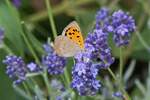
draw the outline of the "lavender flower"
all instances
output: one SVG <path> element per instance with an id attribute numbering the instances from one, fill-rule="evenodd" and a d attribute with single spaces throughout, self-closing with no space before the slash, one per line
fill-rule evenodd
<path id="1" fill-rule="evenodd" d="M 109 15 L 109 9 L 104 7 L 102 8 L 97 12 L 96 17 L 96 22 L 100 22 L 105 20 Z"/>
<path id="2" fill-rule="evenodd" d="M 58 80 L 56 79 L 52 79 L 50 84 L 52 88 L 52 91 L 54 91 L 54 95 L 52 92 L 52 96 L 53 95 L 56 97 L 55 100 L 70 100 L 71 96 L 71 94 L 69 90 L 65 89 L 64 85 Z"/>
<path id="3" fill-rule="evenodd" d="M 122 93 L 120 92 L 116 92 L 112 94 L 112 97 L 117 97 L 123 99 L 124 99 L 124 97 Z"/>
<path id="4" fill-rule="evenodd" d="M 30 72 L 37 72 L 41 71 L 41 70 L 38 65 L 32 62 L 31 61 L 28 65 L 27 63 L 27 67 Z"/>
<path id="5" fill-rule="evenodd" d="M 123 24 L 119 26 L 115 29 L 114 33 L 115 31 L 113 38 L 117 46 L 128 45 L 129 43 L 130 35 L 129 31 L 126 26 L 126 25 Z"/>
<path id="6" fill-rule="evenodd" d="M 0 28 L 0 46 L 2 44 L 4 37 L 4 30 Z"/>
<path id="7" fill-rule="evenodd" d="M 49 53 L 48 55 L 43 57 L 43 65 L 46 66 L 47 69 L 49 74 L 54 75 L 58 74 L 62 74 L 64 72 L 64 68 L 66 64 L 66 59 L 63 57 L 58 56 L 56 53 Z"/>
<path id="8" fill-rule="evenodd" d="M 94 34 L 88 34 L 88 35 L 85 41 L 85 52 L 82 52 L 76 55 L 75 57 L 76 63 L 74 67 L 72 72 L 73 78 L 71 85 L 72 88 L 76 89 L 79 93 L 81 95 L 92 95 L 96 94 L 96 93 L 99 89 L 101 87 L 100 83 L 96 78 L 98 71 L 98 67 L 96 66 L 100 65 L 99 68 L 102 67 L 107 67 L 107 64 L 103 63 L 103 66 L 100 62 L 100 64 L 95 64 L 94 59 L 97 60 L 98 58 L 101 59 L 101 62 L 105 61 L 105 58 L 107 58 L 106 54 L 100 52 L 102 51 L 108 53 L 111 51 L 107 50 L 108 48 L 107 42 L 107 38 L 108 34 L 103 32 L 101 29 L 95 29 L 93 33 Z M 110 53 L 109 56 L 111 56 Z"/>
<path id="9" fill-rule="evenodd" d="M 117 47 L 129 44 L 130 34 L 135 31 L 135 22 L 133 18 L 131 17 L 133 16 L 129 16 L 129 14 L 124 12 L 121 10 L 117 11 L 112 14 L 112 15 L 113 16 L 109 15 L 109 10 L 107 8 L 103 8 L 101 9 L 97 12 L 96 19 L 96 29 L 102 29 L 104 33 L 105 32 L 109 32 L 110 34 L 110 32 L 114 33 L 113 37 L 114 43 L 115 41 L 116 46 L 119 46 Z"/>
<path id="10" fill-rule="evenodd" d="M 85 41 L 85 47 L 86 51 L 91 53 L 91 56 L 93 60 L 95 60 L 99 59 L 100 60 L 99 62 L 101 63 L 99 63 L 102 69 L 103 68 L 108 68 L 114 61 L 114 59 L 111 55 L 111 51 L 108 44 L 107 40 L 108 36 L 108 33 L 103 32 L 103 30 L 101 29 L 95 29 L 93 33 L 92 34 L 88 34 L 88 35 Z"/>
<path id="11" fill-rule="evenodd" d="M 17 56 L 12 55 L 10 56 L 6 56 L 5 60 L 3 61 L 5 65 L 6 63 L 7 67 L 7 71 L 6 72 L 10 78 L 14 80 L 13 84 L 15 84 L 15 85 L 20 83 L 26 79 L 25 74 L 26 76 L 27 71 L 25 67 L 25 64 L 22 58 L 21 57 L 17 57 Z"/>
<path id="12" fill-rule="evenodd" d="M 60 96 L 57 96 L 55 100 L 62 100 L 64 99 Z"/>
<path id="13" fill-rule="evenodd" d="M 65 90 L 65 88 L 63 84 L 61 84 L 61 82 L 56 79 L 52 79 L 51 83 L 51 87 L 55 90 L 61 91 L 64 92 Z"/>
<path id="14" fill-rule="evenodd" d="M 46 43 L 48 44 L 44 44 L 43 47 L 46 53 L 53 53 L 54 51 L 50 44 Z"/>
<path id="15" fill-rule="evenodd" d="M 116 43 L 116 45 L 120 47 L 120 46 L 127 45 L 129 42 L 130 34 L 135 31 L 136 27 L 135 26 L 135 22 L 133 18 L 131 17 L 133 16 L 129 16 L 129 14 L 124 12 L 121 10 L 114 12 L 112 16 L 112 25 L 114 29 L 114 34 L 113 38 L 115 43 Z"/>
<path id="16" fill-rule="evenodd" d="M 75 89 L 79 92 L 80 95 L 94 95 L 99 90 L 100 86 L 101 88 L 100 81 L 96 80 L 96 77 L 99 69 L 104 68 L 108 68 L 114 61 L 114 59 L 111 54 L 111 50 L 110 49 L 107 41 L 108 37 L 108 32 L 112 32 L 113 30 L 113 28 L 109 22 L 109 20 L 111 19 L 107 18 L 109 13 L 107 9 L 104 8 L 98 12 L 96 16 L 96 27 L 93 32 L 88 34 L 87 38 L 85 40 L 85 51 L 81 52 L 75 56 L 75 60 L 76 62 L 73 68 L 72 73 L 73 81 L 72 79 L 71 87 Z"/>
<path id="17" fill-rule="evenodd" d="M 64 72 L 64 68 L 66 64 L 66 58 L 62 57 L 57 55 L 51 45 L 47 44 L 44 44 L 43 47 L 45 51 L 47 54 L 47 55 L 43 57 L 42 62 L 44 66 L 45 66 L 48 71 L 48 73 L 52 75 L 61 74 Z"/>
<path id="18" fill-rule="evenodd" d="M 16 8 L 19 8 L 21 5 L 21 0 L 12 0 L 12 2 Z"/>
<path id="19" fill-rule="evenodd" d="M 97 12 L 96 17 L 96 29 L 100 29 L 100 28 L 105 32 L 112 32 L 113 30 L 113 28 L 110 22 L 111 21 L 111 17 L 109 15 L 109 9 L 104 7 L 105 8 L 102 8 Z"/>
<path id="20" fill-rule="evenodd" d="M 83 53 L 78 53 L 80 54 L 76 55 L 76 61 L 77 61 L 73 68 L 72 73 L 73 77 L 72 75 L 73 79 L 71 85 L 72 88 L 76 89 L 79 93 L 79 95 L 95 95 L 97 91 L 98 91 L 101 86 L 99 81 L 97 79 L 96 81 L 96 76 L 98 72 L 98 70 L 99 69 L 95 68 L 96 67 L 91 64 L 93 63 L 88 60 L 89 58 L 88 56 L 84 55 L 85 54 Z M 80 56 L 83 55 L 85 56 L 81 56 L 83 57 Z"/>

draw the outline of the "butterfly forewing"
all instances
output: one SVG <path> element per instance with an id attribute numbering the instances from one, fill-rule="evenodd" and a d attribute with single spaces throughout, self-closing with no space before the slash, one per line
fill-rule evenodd
<path id="1" fill-rule="evenodd" d="M 72 22 L 66 27 L 65 28 L 63 31 L 62 35 L 67 37 L 80 46 L 81 49 L 85 48 L 84 47 L 84 42 L 81 31 L 78 25 L 74 20 L 73 22 Z"/>
<path id="2" fill-rule="evenodd" d="M 77 30 L 81 32 L 80 28 L 76 21 L 73 21 L 65 27 L 62 33 L 63 36 L 65 36 L 66 31 L 71 27 L 76 27 Z"/>

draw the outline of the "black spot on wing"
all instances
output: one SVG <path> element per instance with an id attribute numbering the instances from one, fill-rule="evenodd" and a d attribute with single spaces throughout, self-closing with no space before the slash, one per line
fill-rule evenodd
<path id="1" fill-rule="evenodd" d="M 65 36 L 67 36 L 67 33 L 65 33 Z"/>
<path id="2" fill-rule="evenodd" d="M 65 31 L 68 32 L 68 29 Z"/>
<path id="3" fill-rule="evenodd" d="M 74 32 L 77 32 L 77 29 L 73 29 Z"/>
<path id="4" fill-rule="evenodd" d="M 72 34 L 75 35 L 74 31 Z"/>
<path id="5" fill-rule="evenodd" d="M 72 33 L 69 33 L 69 35 L 72 35 Z"/>
<path id="6" fill-rule="evenodd" d="M 77 36 L 78 39 L 80 36 Z"/>

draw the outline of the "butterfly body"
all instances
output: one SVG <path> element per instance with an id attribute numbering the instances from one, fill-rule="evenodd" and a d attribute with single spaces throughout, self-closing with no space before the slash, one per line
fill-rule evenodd
<path id="1" fill-rule="evenodd" d="M 74 21 L 72 22 L 64 28 L 63 32 L 61 33 L 63 34 L 57 37 L 56 38 L 54 42 L 54 48 L 57 54 L 64 57 L 69 57 L 73 56 L 77 53 L 83 50 L 84 48 L 84 42 L 81 32 L 80 28 L 76 22 Z"/>

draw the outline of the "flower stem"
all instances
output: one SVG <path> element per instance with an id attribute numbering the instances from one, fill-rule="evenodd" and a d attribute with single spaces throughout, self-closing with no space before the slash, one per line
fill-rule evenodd
<path id="1" fill-rule="evenodd" d="M 52 13 L 51 5 L 49 1 L 51 0 L 45 0 L 46 5 L 48 13 L 50 23 L 52 30 L 52 32 L 55 39 L 57 35 L 57 33 L 54 21 Z"/>
<path id="2" fill-rule="evenodd" d="M 52 97 L 51 94 L 51 90 L 48 78 L 46 69 L 45 71 L 42 75 L 44 79 L 45 84 L 47 88 L 49 98 L 50 97 Z M 52 99 L 53 98 L 51 98 L 51 99 Z"/>
<path id="3" fill-rule="evenodd" d="M 119 88 L 123 87 L 122 86 L 122 80 L 123 68 L 123 59 L 122 48 L 120 46 L 119 50 L 120 56 L 119 60 L 120 62 L 119 67 L 120 77 Z"/>
<path id="4" fill-rule="evenodd" d="M 23 84 L 25 90 L 30 97 L 32 97 L 32 96 L 28 87 L 24 81 Z"/>
<path id="5" fill-rule="evenodd" d="M 115 75 L 109 67 L 108 69 L 109 73 L 110 73 L 114 80 L 118 80 L 117 79 Z"/>
<path id="6" fill-rule="evenodd" d="M 40 64 L 38 63 L 40 62 L 38 58 L 31 45 L 30 46 L 31 42 L 30 44 L 29 41 L 26 37 L 24 32 L 22 32 L 22 35 L 27 46 L 35 59 L 36 63 Z"/>
<path id="7" fill-rule="evenodd" d="M 32 96 L 31 98 L 28 94 L 27 96 L 26 94 L 22 89 L 17 86 L 13 85 L 14 90 L 17 92 L 23 97 L 27 100 L 32 100 Z"/>
<path id="8" fill-rule="evenodd" d="M 27 72 L 26 77 L 32 77 L 37 76 L 43 74 L 41 73 L 37 72 L 39 73 L 28 73 Z"/>
<path id="9" fill-rule="evenodd" d="M 68 73 L 67 68 L 66 68 L 64 73 L 66 81 L 67 86 L 69 86 L 70 82 L 69 76 Z"/>
<path id="10" fill-rule="evenodd" d="M 124 100 L 131 100 L 130 96 L 128 94 L 125 90 L 124 88 L 120 87 L 119 86 L 120 90 L 121 91 L 122 91 L 124 95 L 124 96 L 126 99 Z M 108 70 L 111 75 L 115 81 L 118 81 L 117 78 L 110 68 L 108 68 Z"/>

